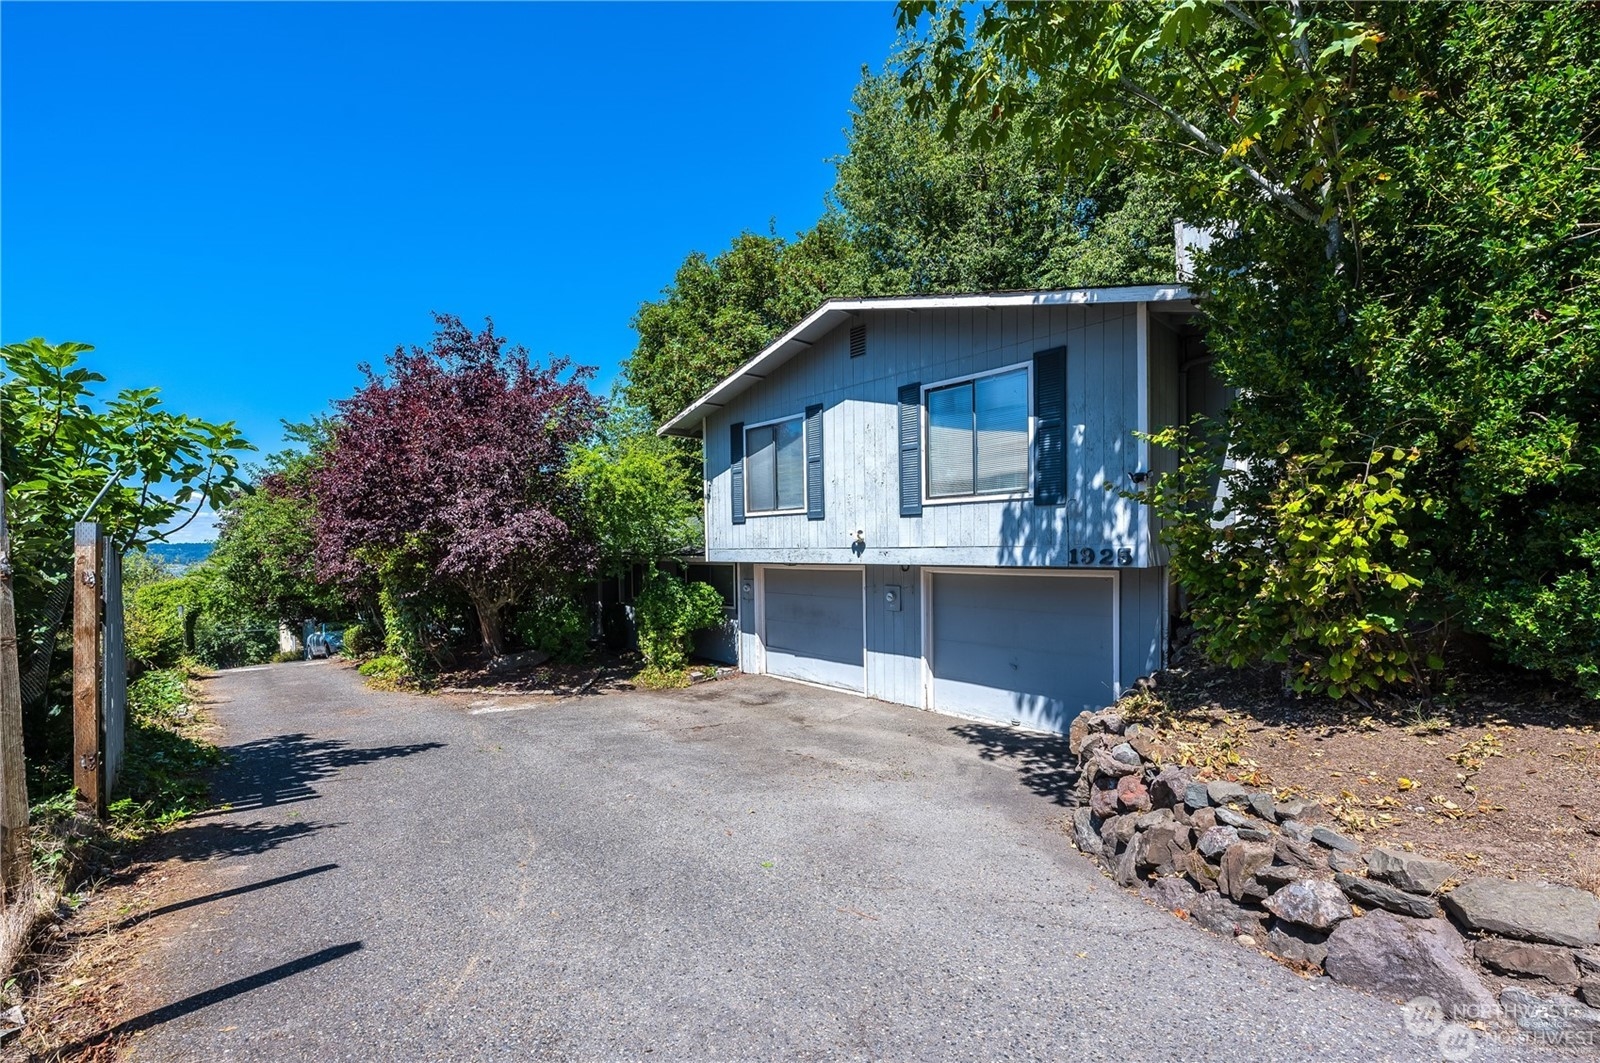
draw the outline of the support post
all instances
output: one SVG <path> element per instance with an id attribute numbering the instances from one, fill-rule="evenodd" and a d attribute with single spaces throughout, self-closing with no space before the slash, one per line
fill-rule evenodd
<path id="1" fill-rule="evenodd" d="M 30 865 L 28 842 L 29 813 L 24 760 L 18 640 L 16 635 L 13 572 L 8 525 L 5 516 L 3 479 L 0 479 L 0 904 L 10 903 L 26 880 Z"/>
<path id="2" fill-rule="evenodd" d="M 80 810 L 102 818 L 106 811 L 106 797 L 103 786 L 103 661 L 101 645 L 102 597 L 101 583 L 103 539 L 99 525 L 81 521 L 75 527 L 74 603 L 73 612 L 74 778 Z"/>

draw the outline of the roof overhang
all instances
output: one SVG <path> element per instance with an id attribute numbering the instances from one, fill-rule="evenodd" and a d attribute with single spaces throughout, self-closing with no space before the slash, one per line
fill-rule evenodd
<path id="1" fill-rule="evenodd" d="M 935 295 L 829 300 L 659 428 L 658 435 L 696 436 L 700 433 L 702 420 L 766 377 L 780 365 L 808 349 L 842 323 L 865 312 L 994 309 L 1042 306 L 1066 306 L 1123 303 L 1166 303 L 1174 313 L 1194 310 L 1191 292 L 1183 285 L 1143 285 L 1133 286 L 956 295 Z"/>

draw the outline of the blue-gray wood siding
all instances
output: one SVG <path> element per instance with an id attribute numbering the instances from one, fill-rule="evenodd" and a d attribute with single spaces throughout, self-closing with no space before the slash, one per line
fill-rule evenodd
<path id="1" fill-rule="evenodd" d="M 1074 548 L 1129 550 L 1133 567 L 1153 564 L 1143 507 L 1118 497 L 1141 462 L 1135 432 L 1148 415 L 1140 400 L 1140 309 L 1137 304 L 1094 305 L 863 313 L 867 353 L 850 358 L 848 327 L 836 328 L 810 350 L 774 369 L 770 377 L 708 417 L 704 431 L 707 490 L 706 556 L 717 561 L 1038 566 L 1066 566 Z M 1068 347 L 1067 446 L 1068 501 L 1065 506 L 1035 507 L 1029 495 L 1005 500 L 924 505 L 920 517 L 899 516 L 898 388 L 910 382 L 932 383 L 1010 365 L 1030 363 L 1035 352 L 1060 345 Z M 797 415 L 816 402 L 824 403 L 826 520 L 807 520 L 805 515 L 749 516 L 741 526 L 731 523 L 729 425 Z M 860 530 L 865 547 L 852 549 Z"/>

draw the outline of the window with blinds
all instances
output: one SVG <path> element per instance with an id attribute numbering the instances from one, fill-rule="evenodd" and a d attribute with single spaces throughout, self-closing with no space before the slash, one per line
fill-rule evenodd
<path id="1" fill-rule="evenodd" d="M 1029 479 L 1029 378 L 1026 366 L 965 380 L 934 386 L 926 390 L 927 433 L 926 468 L 928 498 L 938 498 L 1019 493 L 1027 490 Z"/>
<path id="2" fill-rule="evenodd" d="M 746 429 L 744 467 L 747 513 L 804 511 L 806 505 L 805 484 L 805 448 L 802 416 Z"/>

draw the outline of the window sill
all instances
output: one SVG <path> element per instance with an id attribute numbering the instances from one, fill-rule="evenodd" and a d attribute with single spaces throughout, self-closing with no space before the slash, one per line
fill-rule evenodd
<path id="1" fill-rule="evenodd" d="M 747 520 L 760 517 L 767 517 L 801 515 L 807 514 L 808 510 L 804 508 L 796 509 L 772 511 L 763 511 L 755 512 L 747 510 L 745 514 Z"/>
<path id="2" fill-rule="evenodd" d="M 1013 493 L 960 496 L 950 496 L 934 498 L 922 498 L 922 506 L 933 506 L 962 504 L 1000 502 L 1024 500 L 1032 500 L 1033 492 L 1027 490 Z"/>

